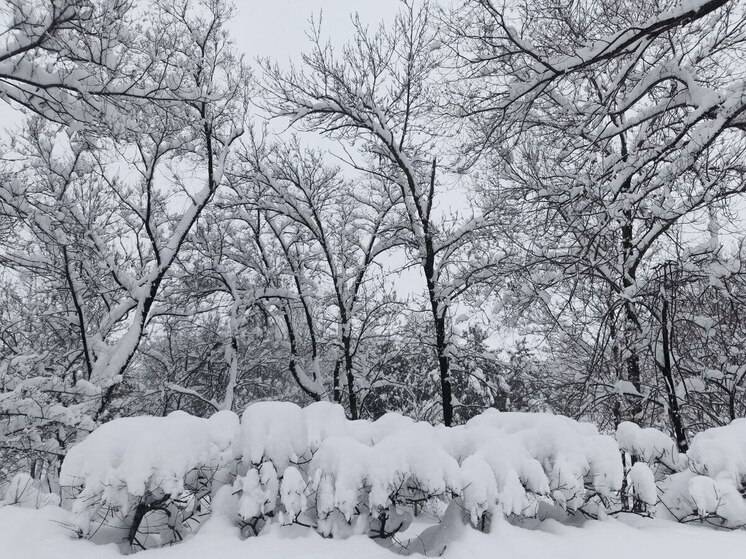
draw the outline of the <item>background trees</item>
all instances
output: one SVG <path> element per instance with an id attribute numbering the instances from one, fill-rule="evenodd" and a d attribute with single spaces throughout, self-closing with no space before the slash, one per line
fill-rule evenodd
<path id="1" fill-rule="evenodd" d="M 452 149 L 446 121 L 442 120 L 438 107 L 442 92 L 438 84 L 443 77 L 438 36 L 432 23 L 430 6 L 406 2 L 392 27 L 372 33 L 358 25 L 354 41 L 339 57 L 316 36 L 312 52 L 303 57 L 304 68 L 285 74 L 275 67 L 267 67 L 272 102 L 277 112 L 341 142 L 351 168 L 398 189 L 402 236 L 408 256 L 417 266 L 425 284 L 427 305 L 432 321 L 432 343 L 437 361 L 444 423 L 449 426 L 453 420 L 451 314 L 457 296 L 491 274 L 501 261 L 502 251 L 486 251 L 478 257 L 465 256 L 468 244 L 487 229 L 488 213 L 477 212 L 469 219 L 443 220 L 433 213 L 446 182 L 452 189 L 456 184 L 454 176 L 443 179 L 439 175 L 451 173 L 449 157 Z M 438 166 L 438 152 L 445 154 Z"/>
<path id="2" fill-rule="evenodd" d="M 147 64 L 141 68 L 143 77 L 167 62 L 175 91 L 189 90 L 193 97 L 163 104 L 158 98 L 144 97 L 108 124 L 113 132 L 88 131 L 89 115 L 74 114 L 80 126 L 56 125 L 38 116 L 30 121 L 24 138 L 6 151 L 5 179 L 0 197 L 2 212 L 11 223 L 11 235 L 3 239 L 2 258 L 8 272 L 8 281 L 20 288 L 23 276 L 33 276 L 48 294 L 42 314 L 57 316 L 53 331 L 33 330 L 32 338 L 58 335 L 66 351 L 51 351 L 40 357 L 32 340 L 25 345 L 5 344 L 6 369 L 3 413 L 16 430 L 24 420 L 88 429 L 110 413 L 118 386 L 126 397 L 138 383 L 129 384 L 126 375 L 152 319 L 167 310 L 164 294 L 170 270 L 190 230 L 221 183 L 230 146 L 241 133 L 245 110 L 246 73 L 230 52 L 223 27 L 229 12 L 223 3 L 216 2 L 192 8 L 189 3 L 165 2 L 156 4 L 157 11 L 148 32 L 160 36 L 156 50 L 165 45 L 170 49 L 166 58 L 155 52 L 156 65 Z M 60 446 L 76 433 L 56 431 Z M 71 17 L 88 18 L 89 9 L 81 6 Z M 62 103 L 64 110 L 76 110 L 77 98 Z M 43 294 L 29 283 L 28 297 Z M 32 58 L 34 72 L 41 61 Z M 5 336 L 18 339 L 12 329 Z M 63 16 L 75 7 L 63 7 Z"/>
<path id="3" fill-rule="evenodd" d="M 503 7 L 487 0 L 467 1 L 451 14 L 429 3 L 405 2 L 393 23 L 370 30 L 353 18 L 354 38 L 344 49 L 333 49 L 314 27 L 309 53 L 288 70 L 264 60 L 253 73 L 233 51 L 225 28 L 233 12 L 223 1 L 158 0 L 142 19 L 128 3 L 7 3 L 12 15 L 0 45 L 0 89 L 7 100 L 30 111 L 23 133 L 6 143 L 0 166 L 0 366 L 2 445 L 10 457 L 31 457 L 35 476 L 47 475 L 70 443 L 103 420 L 120 415 L 241 409 L 254 399 L 329 400 L 343 404 L 350 418 L 377 417 L 393 409 L 433 422 L 460 423 L 487 407 L 515 411 L 554 411 L 612 427 L 626 419 L 668 428 L 683 451 L 695 431 L 742 416 L 746 378 L 742 349 L 743 275 L 739 227 L 744 166 L 743 48 L 745 21 L 735 2 L 530 2 Z"/>
<path id="4" fill-rule="evenodd" d="M 552 2 L 519 4 L 512 14 L 490 1 L 467 3 L 472 9 L 452 24 L 456 39 L 454 53 L 462 61 L 465 78 L 459 99 L 472 124 L 475 151 L 492 153 L 503 169 L 502 177 L 523 215 L 538 215 L 544 229 L 532 238 L 529 250 L 530 280 L 553 329 L 566 329 L 569 316 L 576 329 L 568 333 L 576 347 L 589 344 L 587 386 L 594 386 L 604 367 L 616 368 L 614 415 L 639 419 L 665 408 L 682 450 L 687 446 L 670 365 L 670 263 L 680 276 L 701 265 L 702 251 L 719 251 L 720 245 L 709 247 L 688 229 L 743 191 L 743 151 L 741 79 L 730 58 L 743 50 L 743 17 L 732 2 L 702 2 L 684 6 L 652 4 L 643 6 L 601 2 L 564 5 Z M 586 330 L 577 331 L 577 312 L 585 314 Z M 666 396 L 664 403 L 651 396 L 660 387 Z M 598 356 L 605 353 L 612 359 L 607 365 Z"/>

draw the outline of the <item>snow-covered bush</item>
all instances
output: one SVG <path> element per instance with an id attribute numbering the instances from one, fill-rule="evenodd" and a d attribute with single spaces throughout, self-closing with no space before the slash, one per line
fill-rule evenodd
<path id="1" fill-rule="evenodd" d="M 624 480 L 637 511 L 653 512 L 661 492 L 663 505 L 682 518 L 718 518 L 721 525 L 734 526 L 746 522 L 746 503 L 742 495 L 746 481 L 746 419 L 695 436 L 688 456 L 676 452 L 674 442 L 662 432 L 622 422 L 614 438 L 601 433 L 593 425 L 549 414 L 485 412 L 458 427 L 435 426 L 390 412 L 375 421 L 347 420 L 340 405 L 320 401 L 303 408 L 287 402 L 262 402 L 250 405 L 240 418 L 224 410 L 205 420 L 178 411 L 167 416 L 118 419 L 104 425 L 72 449 L 63 463 L 61 478 L 66 503 L 77 515 L 81 533 L 97 541 L 116 541 L 143 548 L 171 542 L 188 535 L 196 521 L 210 513 L 213 497 L 220 494 L 220 513 L 233 519 L 245 537 L 261 534 L 270 523 L 309 525 L 328 538 L 362 534 L 390 543 L 422 510 L 450 520 L 487 530 L 494 515 L 521 518 L 558 511 L 596 513 L 618 510 Z M 626 452 L 635 459 L 625 471 L 620 453 Z"/>
<path id="2" fill-rule="evenodd" d="M 640 460 L 651 466 L 664 465 L 670 472 L 679 471 L 686 466 L 686 458 L 679 453 L 676 444 L 670 436 L 654 428 L 642 428 L 634 423 L 626 421 L 619 424 L 616 431 L 616 439 L 621 450 L 627 453 L 636 460 Z"/>
<path id="3" fill-rule="evenodd" d="M 687 457 L 679 452 L 676 444 L 670 436 L 656 428 L 643 428 L 632 422 L 624 421 L 617 426 L 615 437 L 622 455 L 621 459 L 624 464 L 626 484 L 621 496 L 622 510 L 651 513 L 658 501 L 658 484 L 662 482 L 670 475 L 687 467 Z"/>
<path id="4" fill-rule="evenodd" d="M 559 416 L 488 411 L 459 427 L 432 426 L 391 412 L 374 421 L 347 421 L 341 406 L 321 401 L 302 409 L 290 402 L 261 402 L 248 406 L 241 419 L 229 412 L 220 412 L 205 420 L 178 411 L 167 416 L 118 419 L 103 425 L 71 450 L 63 465 L 61 476 L 66 505 L 76 512 L 81 533 L 97 541 L 119 541 L 139 549 L 182 539 L 192 528 L 193 521 L 209 513 L 211 499 L 223 486 L 231 495 L 223 499 L 222 511 L 233 518 L 245 536 L 260 534 L 268 523 L 312 525 L 323 536 L 340 537 L 361 533 L 386 541 L 408 527 L 415 516 L 425 510 L 441 516 L 452 502 L 464 513 L 464 520 L 484 530 L 493 514 L 512 516 L 534 516 L 542 502 L 568 510 L 580 509 L 597 496 L 603 503 L 621 488 L 622 474 L 618 448 L 612 438 L 601 434 L 592 426 Z"/>
<path id="5" fill-rule="evenodd" d="M 594 426 L 564 417 L 545 414 L 515 413 L 500 413 L 494 410 L 489 410 L 469 421 L 464 427 L 453 430 L 452 436 L 460 441 L 462 455 L 478 456 L 489 465 L 495 476 L 498 508 L 505 514 L 522 515 L 535 515 L 540 502 L 547 502 L 568 510 L 579 509 L 595 498 L 605 501 L 621 488 L 622 472 L 617 445 L 611 437 L 600 434 Z M 467 498 L 466 507 L 474 515 L 474 506 Z"/>
<path id="6" fill-rule="evenodd" d="M 231 470 L 234 462 L 233 445 L 239 429 L 238 417 L 231 412 L 222 411 L 205 420 L 182 412 L 174 412 L 165 417 L 138 417 L 117 419 L 103 425 L 70 450 L 63 463 L 60 476 L 64 504 L 74 510 L 81 533 L 95 541 L 105 542 L 116 541 L 143 548 L 164 544 L 183 537 L 207 510 L 206 503 L 216 486 L 232 480 Z"/>
<path id="7" fill-rule="evenodd" d="M 688 468 L 665 479 L 661 486 L 662 492 L 661 498 L 664 511 L 679 520 L 686 521 L 699 518 L 716 525 L 730 528 L 746 526 L 746 419 L 736 419 L 728 425 L 709 429 L 695 435 L 687 454 Z"/>

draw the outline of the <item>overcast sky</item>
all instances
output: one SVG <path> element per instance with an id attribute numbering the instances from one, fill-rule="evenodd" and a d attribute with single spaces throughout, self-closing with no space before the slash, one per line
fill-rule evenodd
<path id="1" fill-rule="evenodd" d="M 399 0 L 244 0 L 236 2 L 237 11 L 232 30 L 238 49 L 249 57 L 260 56 L 273 57 L 281 61 L 293 58 L 307 46 L 306 32 L 309 28 L 309 18 L 323 13 L 322 32 L 335 43 L 341 43 L 351 35 L 350 15 L 356 11 L 364 23 L 374 25 L 383 20 L 390 20 L 396 12 L 399 5 Z"/>

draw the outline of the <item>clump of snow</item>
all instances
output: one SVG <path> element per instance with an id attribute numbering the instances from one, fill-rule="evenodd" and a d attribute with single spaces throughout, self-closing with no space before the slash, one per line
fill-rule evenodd
<path id="1" fill-rule="evenodd" d="M 471 455 L 465 459 L 461 467 L 462 481 L 463 485 L 462 492 L 464 505 L 473 526 L 477 526 L 485 514 L 492 509 L 498 498 L 498 492 L 497 483 L 492 468 L 480 455 Z"/>
<path id="2" fill-rule="evenodd" d="M 636 462 L 631 468 L 629 474 L 629 478 L 633 493 L 639 500 L 648 505 L 656 505 L 658 498 L 654 474 L 647 463 L 641 462 Z"/>
<path id="3" fill-rule="evenodd" d="M 674 486 L 667 484 L 665 497 L 679 515 L 678 519 L 686 519 L 695 515 L 701 518 L 709 518 L 712 522 L 719 523 L 727 527 L 741 527 L 746 524 L 746 500 L 731 480 L 727 478 L 714 478 L 690 473 L 683 481 L 688 481 L 685 487 L 682 482 Z"/>
<path id="4" fill-rule="evenodd" d="M 654 428 L 642 428 L 634 423 L 626 421 L 619 424 L 616 431 L 616 439 L 621 449 L 636 458 L 650 464 L 658 462 L 667 466 L 670 470 L 678 471 L 685 467 L 686 459 L 679 454 L 676 444 L 668 435 Z"/>
<path id="5" fill-rule="evenodd" d="M 283 524 L 295 522 L 305 510 L 307 505 L 307 484 L 299 470 L 291 465 L 284 471 L 280 488 L 280 499 L 283 509 L 280 519 Z"/>
<path id="6" fill-rule="evenodd" d="M 369 476 L 368 469 L 373 459 L 371 448 L 349 437 L 332 437 L 323 442 L 314 456 L 309 467 L 309 475 L 312 487 L 316 494 L 316 510 L 319 520 L 324 521 L 333 517 L 337 511 L 347 523 L 352 521 L 357 506 L 361 501 L 360 495 Z M 330 534 L 333 528 L 333 520 L 328 520 L 328 526 L 321 531 Z"/>
<path id="7" fill-rule="evenodd" d="M 699 516 L 704 517 L 717 511 L 719 498 L 718 495 L 716 482 L 711 478 L 704 476 L 696 476 L 689 479 L 688 486 L 689 494 L 697 508 L 697 512 Z"/>
<path id="8" fill-rule="evenodd" d="M 238 514 L 242 519 L 247 520 L 263 517 L 270 513 L 274 513 L 279 486 L 276 472 L 271 462 L 265 462 L 258 468 L 250 468 L 245 476 L 236 480 L 235 488 L 241 491 L 238 507 Z"/>
<path id="9" fill-rule="evenodd" d="M 272 461 L 276 469 L 283 470 L 291 463 L 295 463 L 304 458 L 308 458 L 308 435 L 305 417 L 301 408 L 295 404 L 288 402 L 258 402 L 247 407 L 241 418 L 241 441 L 236 449 L 238 456 L 242 456 L 245 461 L 257 465 L 266 460 Z"/>
<path id="10" fill-rule="evenodd" d="M 311 404 L 303 408 L 303 415 L 307 430 L 307 436 L 308 444 L 312 452 L 316 451 L 324 440 L 333 436 L 344 436 L 350 431 L 349 422 L 346 417 L 343 407 L 339 405 L 324 401 L 319 401 Z"/>
<path id="11" fill-rule="evenodd" d="M 116 419 L 101 426 L 69 451 L 63 463 L 60 475 L 60 486 L 84 486 L 87 491 L 116 487 L 121 487 L 134 496 L 142 496 L 147 489 L 158 487 L 167 493 L 177 493 L 183 489 L 186 474 L 193 469 L 204 467 L 217 469 L 231 456 L 230 452 L 239 422 L 231 412 L 223 411 L 208 419 L 198 418 L 177 410 L 165 417 L 140 417 Z"/>
<path id="12" fill-rule="evenodd" d="M 374 461 L 370 472 L 376 484 L 385 483 L 391 489 L 399 486 L 403 486 L 425 497 L 444 495 L 449 491 L 456 492 L 461 488 L 459 464 L 442 446 L 435 431 L 430 425 L 421 423 L 409 425 L 400 424 L 394 432 L 385 437 L 374 446 Z M 382 507 L 386 502 L 372 497 L 371 502 L 372 507 Z"/>
<path id="13" fill-rule="evenodd" d="M 726 426 L 708 429 L 696 435 L 687 454 L 689 458 L 690 468 L 697 473 L 713 477 L 725 477 L 736 483 L 739 489 L 743 489 L 746 482 L 746 418 L 735 420 Z"/>
<path id="14" fill-rule="evenodd" d="M 746 525 L 746 498 L 744 494 L 746 487 L 746 419 L 738 419 L 725 426 L 708 429 L 695 435 L 686 456 L 688 463 L 688 470 L 667 477 L 662 484 L 662 500 L 666 510 L 678 520 L 689 520 L 696 517 L 707 518 L 710 522 L 729 527 L 737 527 Z"/>

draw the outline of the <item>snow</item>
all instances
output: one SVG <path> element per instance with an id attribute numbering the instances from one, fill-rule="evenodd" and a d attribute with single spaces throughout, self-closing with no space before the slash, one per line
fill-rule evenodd
<path id="1" fill-rule="evenodd" d="M 462 464 L 463 496 L 464 505 L 469 515 L 472 524 L 476 526 L 483 514 L 493 507 L 493 503 L 497 502 L 498 490 L 493 471 L 488 463 L 481 456 L 473 455 L 466 458 Z"/>
<path id="2" fill-rule="evenodd" d="M 183 489 L 183 479 L 190 470 L 206 466 L 216 468 L 224 464 L 230 455 L 229 450 L 239 423 L 236 415 L 226 411 L 215 414 L 211 419 L 201 419 L 177 410 L 165 417 L 137 417 L 117 419 L 101 426 L 69 451 L 63 463 L 60 476 L 60 485 L 73 487 L 83 484 L 89 492 L 107 487 L 120 485 L 133 495 L 143 495 L 147 489 L 158 487 L 168 492 L 177 493 Z"/>
<path id="3" fill-rule="evenodd" d="M 317 493 L 316 506 L 320 520 L 328 517 L 336 508 L 348 522 L 352 519 L 358 500 L 358 495 L 369 476 L 368 469 L 373 464 L 373 456 L 370 447 L 347 437 L 333 437 L 324 441 L 314 456 L 309 469 L 309 476 L 313 481 L 313 487 Z"/>
<path id="4" fill-rule="evenodd" d="M 245 520 L 261 517 L 274 512 L 279 486 L 276 470 L 271 462 L 264 462 L 258 469 L 254 468 L 249 469 L 245 476 L 236 480 L 235 488 L 241 491 L 238 513 L 241 518 Z"/>
<path id="5" fill-rule="evenodd" d="M 164 520 L 182 523 L 192 510 L 204 521 L 210 511 L 178 503 L 213 495 L 215 514 L 249 536 L 265 536 L 281 526 L 305 526 L 335 540 L 374 534 L 393 547 L 392 533 L 402 543 L 408 526 L 422 522 L 416 509 L 435 516 L 437 525 L 411 543 L 417 550 L 427 542 L 439 547 L 452 532 L 457 509 L 461 524 L 484 530 L 506 521 L 519 522 L 549 514 L 568 518 L 579 510 L 602 517 L 617 510 L 624 473 L 620 448 L 638 458 L 626 474 L 632 494 L 654 515 L 676 520 L 704 518 L 733 528 L 746 523 L 746 501 L 741 494 L 746 473 L 744 420 L 695 435 L 689 455 L 678 454 L 672 439 L 660 431 L 622 422 L 614 437 L 600 433 L 594 425 L 546 413 L 503 413 L 490 409 L 458 427 L 435 426 L 390 412 L 375 421 L 346 419 L 340 405 L 318 402 L 303 409 L 288 402 L 258 402 L 249 406 L 241 417 L 225 409 L 204 420 L 178 411 L 167 416 L 118 419 L 103 425 L 71 450 L 62 466 L 63 505 L 73 513 L 74 523 L 88 538 L 96 534 L 95 523 L 113 512 L 116 518 L 108 535 L 96 537 L 97 542 L 121 541 L 133 523 L 135 507 L 157 503 L 148 522 L 162 530 L 154 537 L 140 531 L 150 547 L 173 541 Z M 18 477 L 8 494 L 12 503 L 24 479 Z M 47 503 L 36 495 L 33 507 Z M 671 465 L 670 469 L 659 470 L 660 463 Z M 183 533 L 190 534 L 193 526 L 187 525 Z"/>
<path id="6" fill-rule="evenodd" d="M 658 498 L 654 474 L 648 465 L 643 462 L 636 462 L 631 468 L 629 474 L 630 482 L 634 495 L 644 503 L 650 505 L 656 505 Z"/>
<path id="7" fill-rule="evenodd" d="M 733 528 L 742 528 L 746 523 L 746 501 L 737 488 L 733 481 L 726 478 L 713 478 L 692 473 L 688 471 L 671 476 L 663 485 L 663 492 L 662 501 L 674 517 L 680 519 L 690 519 L 695 517 L 706 518 L 712 525 L 721 525 Z"/>
<path id="8" fill-rule="evenodd" d="M 681 470 L 687 460 L 678 451 L 675 442 L 668 435 L 654 428 L 642 428 L 631 422 L 626 421 L 619 424 L 616 431 L 616 439 L 621 449 L 633 456 L 649 464 L 657 462 L 663 463 L 672 470 Z"/>
<path id="9" fill-rule="evenodd" d="M 573 508 L 582 503 L 586 493 L 585 482 L 589 479 L 593 489 L 601 495 L 607 495 L 621 487 L 623 473 L 617 445 L 611 437 L 600 434 L 593 425 L 574 421 L 565 417 L 547 414 L 513 413 L 501 413 L 494 410 L 488 410 L 467 423 L 467 432 L 482 433 L 476 436 L 476 446 L 482 445 L 482 441 L 496 440 L 494 449 L 503 447 L 511 449 L 502 460 L 510 459 L 521 480 L 535 493 L 543 494 L 547 493 L 547 481 L 553 497 L 562 505 Z"/>
<path id="10" fill-rule="evenodd" d="M 583 504 L 589 489 L 605 496 L 621 487 L 622 473 L 618 447 L 612 438 L 598 433 L 595 427 L 562 417 L 542 414 L 500 413 L 490 409 L 464 426 L 449 429 L 416 422 L 399 414 L 390 413 L 373 422 L 360 420 L 345 423 L 341 415 L 330 405 L 313 404 L 307 413 L 310 445 L 318 447 L 311 462 L 308 476 L 317 495 L 316 507 L 319 518 L 327 518 L 336 510 L 349 525 L 359 508 L 355 506 L 364 501 L 373 513 L 410 496 L 408 491 L 429 499 L 452 495 L 461 495 L 474 523 L 486 512 L 494 509 L 510 515 L 530 515 L 536 511 L 539 497 L 551 497 L 564 507 L 575 508 Z M 334 435 L 324 440 L 319 421 Z M 367 500 L 360 497 L 367 492 Z"/>
<path id="11" fill-rule="evenodd" d="M 738 419 L 725 426 L 708 429 L 695 435 L 687 455 L 680 458 L 687 465 L 686 469 L 665 478 L 660 485 L 662 506 L 658 507 L 656 514 L 681 520 L 690 520 L 698 517 L 707 518 L 710 523 L 730 527 L 741 527 L 746 525 L 746 500 L 743 495 L 746 479 L 746 420 Z"/>
<path id="12" fill-rule="evenodd" d="M 697 508 L 697 513 L 703 517 L 711 513 L 716 512 L 718 504 L 717 486 L 714 479 L 703 476 L 695 476 L 689 480 L 688 486 L 689 492 Z"/>
<path id="13" fill-rule="evenodd" d="M 344 410 L 341 406 L 324 401 L 319 401 L 311 404 L 302 409 L 307 428 L 308 434 L 308 442 L 310 447 L 313 452 L 317 450 L 324 439 L 334 436 L 340 436 L 348 434 L 349 429 L 347 420 Z"/>
<path id="14" fill-rule="evenodd" d="M 443 556 L 447 559 L 491 559 L 495 557 L 509 557 L 513 559 L 594 559 L 601 557 L 612 559 L 675 557 L 679 559 L 699 559 L 703 557 L 717 557 L 721 559 L 740 559 L 746 546 L 746 531 L 725 532 L 660 520 L 623 517 L 618 520 L 587 521 L 581 526 L 567 526 L 550 519 L 521 527 L 502 521 L 493 523 L 491 533 L 484 534 L 476 530 L 458 531 L 455 540 L 447 545 Z M 241 540 L 232 524 L 225 517 L 217 516 L 206 522 L 202 530 L 179 545 L 141 552 L 143 559 L 203 559 L 207 557 L 219 557 L 223 559 L 243 559 L 247 557 L 280 557 L 290 559 L 393 559 L 401 556 L 362 536 L 354 536 L 345 540 L 324 539 L 313 531 L 297 526 L 275 527 L 258 537 Z M 13 507 L 0 507 L 0 539 L 3 543 L 4 556 L 31 559 L 50 559 L 60 557 L 74 557 L 78 559 L 113 559 L 122 557 L 115 545 L 100 546 L 75 538 L 68 527 L 72 520 L 69 513 L 54 506 L 38 510 Z"/>
<path id="15" fill-rule="evenodd" d="M 0 494 L 2 494 L 2 498 L 0 498 L 0 506 L 5 505 L 17 505 L 22 507 L 37 508 L 41 508 L 50 505 L 59 505 L 59 499 L 57 495 L 51 493 L 43 487 L 27 473 L 17 473 L 9 482 L 0 488 Z"/>
<path id="16" fill-rule="evenodd" d="M 307 485 L 300 472 L 297 468 L 290 466 L 284 471 L 280 488 L 280 500 L 284 511 L 280 522 L 284 524 L 293 522 L 306 508 L 307 498 L 306 496 Z"/>
<path id="17" fill-rule="evenodd" d="M 277 469 L 284 470 L 291 462 L 295 463 L 304 456 L 308 447 L 308 435 L 304 416 L 300 407 L 290 402 L 257 402 L 247 407 L 242 416 L 241 423 L 241 443 L 236 450 L 246 459 L 253 464 L 259 464 L 265 460 L 271 460 Z"/>
<path id="18" fill-rule="evenodd" d="M 125 518 L 134 505 L 133 497 L 144 497 L 146 493 L 161 492 L 172 495 L 180 494 L 190 482 L 189 475 L 198 470 L 210 476 L 214 475 L 233 458 L 232 446 L 238 432 L 238 417 L 231 412 L 222 411 L 207 419 L 198 418 L 177 410 L 165 417 L 137 417 L 116 419 L 99 427 L 85 439 L 70 449 L 62 465 L 60 476 L 60 485 L 66 500 L 72 501 L 71 508 L 78 514 L 77 523 L 86 534 L 101 506 L 111 506 Z"/>
<path id="19" fill-rule="evenodd" d="M 426 495 L 443 495 L 447 490 L 456 491 L 460 489 L 459 463 L 443 449 L 436 437 L 434 431 L 429 425 L 420 423 L 414 425 L 408 429 L 398 430 L 375 445 L 374 450 L 373 479 L 384 480 L 394 487 L 409 479 L 413 480 L 419 491 Z"/>
<path id="20" fill-rule="evenodd" d="M 735 420 L 726 426 L 709 429 L 695 435 L 688 453 L 691 468 L 698 473 L 712 477 L 725 477 L 739 484 L 739 488 L 743 488 L 743 484 L 746 483 L 746 418 Z"/>

